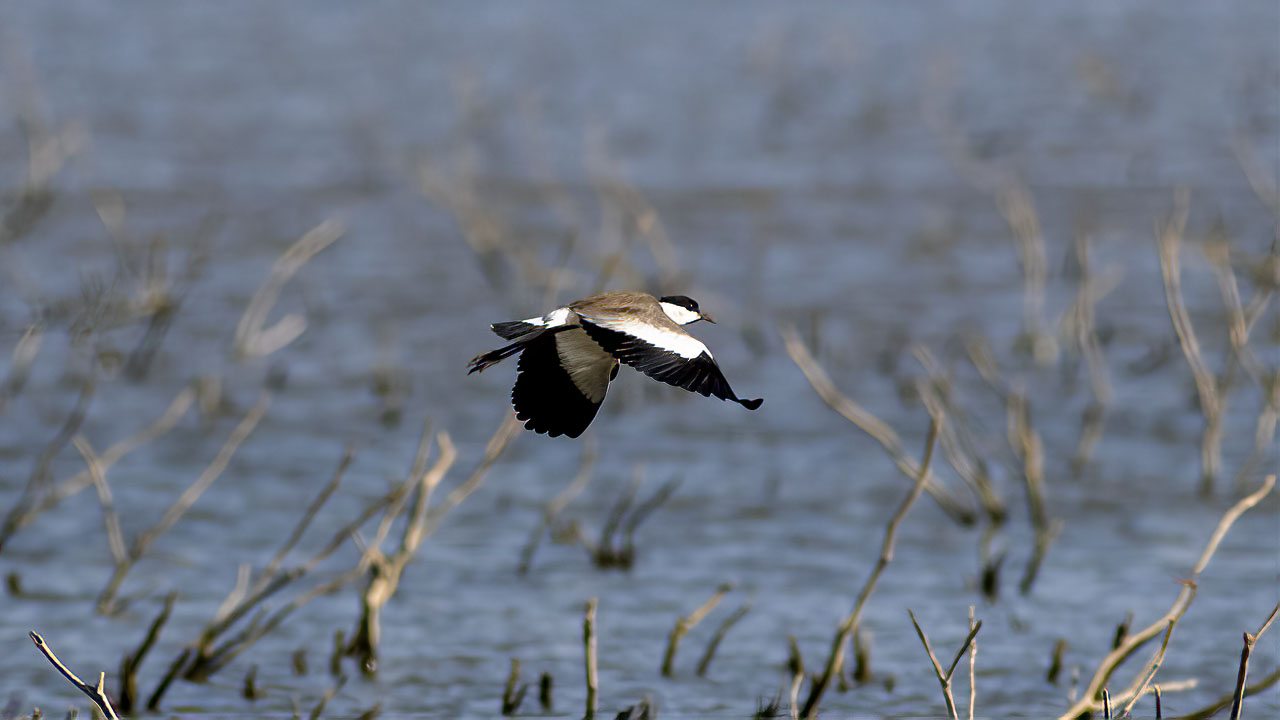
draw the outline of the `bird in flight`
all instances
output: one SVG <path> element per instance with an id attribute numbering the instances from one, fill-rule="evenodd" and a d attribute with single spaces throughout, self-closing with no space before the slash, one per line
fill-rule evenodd
<path id="1" fill-rule="evenodd" d="M 741 399 L 734 393 L 707 347 L 681 327 L 702 320 L 715 321 L 700 311 L 697 302 L 683 295 L 658 297 L 640 292 L 612 292 L 579 300 L 539 318 L 491 324 L 492 331 L 511 343 L 470 360 L 468 374 L 479 372 L 519 352 L 520 356 L 511 397 L 517 419 L 525 422 L 526 429 L 553 437 L 564 435 L 575 438 L 582 434 L 592 421 L 604 399 L 610 382 L 616 377 L 620 363 L 631 366 L 649 377 L 700 394 L 735 402 L 752 411 L 759 407 L 763 399 Z"/>

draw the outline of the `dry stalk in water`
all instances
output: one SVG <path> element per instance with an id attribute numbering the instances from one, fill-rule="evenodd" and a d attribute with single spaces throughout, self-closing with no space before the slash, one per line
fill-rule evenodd
<path id="1" fill-rule="evenodd" d="M 1023 305 L 1023 344 L 1038 365 L 1045 366 L 1052 364 L 1058 352 L 1052 335 L 1044 330 L 1043 312 L 1048 271 L 1044 238 L 1030 192 L 1023 182 L 1012 180 L 996 191 L 995 196 L 997 208 L 1006 221 L 1013 235 L 1024 280 Z"/>
<path id="2" fill-rule="evenodd" d="M 517 573 L 521 575 L 527 574 L 531 567 L 534 556 L 543 537 L 553 526 L 557 517 L 569 503 L 581 493 L 590 481 L 597 454 L 596 450 L 597 444 L 594 435 L 588 435 L 582 450 L 579 470 L 571 482 L 550 501 L 544 509 L 541 523 L 532 532 L 522 551 Z"/>
<path id="3" fill-rule="evenodd" d="M 448 434 L 443 432 L 436 435 L 441 455 L 429 470 L 424 466 L 429 453 L 429 428 L 424 434 L 410 477 L 416 480 L 416 493 L 402 536 L 399 549 L 388 556 L 379 549 L 390 529 L 392 521 L 401 514 L 400 502 L 387 509 L 377 535 L 366 551 L 369 561 L 369 580 L 361 596 L 361 616 L 347 652 L 359 659 L 362 672 L 370 676 L 376 672 L 378 647 L 380 640 L 380 611 L 394 594 L 405 569 L 427 535 L 427 514 L 432 493 L 456 460 L 457 453 Z"/>
<path id="4" fill-rule="evenodd" d="M 0 414 L 4 413 L 8 401 L 19 394 L 25 386 L 32 366 L 41 346 L 44 332 L 43 326 L 38 323 L 31 323 L 24 331 L 15 346 L 11 356 L 9 373 L 4 382 L 0 384 Z"/>
<path id="5" fill-rule="evenodd" d="M 1008 441 L 1017 456 L 1023 463 L 1022 474 L 1026 488 L 1027 502 L 1034 535 L 1033 548 L 1020 583 L 1020 592 L 1025 595 L 1030 592 L 1049 546 L 1057 531 L 1057 524 L 1049 518 L 1044 497 L 1043 443 L 1038 432 L 1032 427 L 1029 403 L 1021 390 L 1011 390 L 1007 397 Z"/>
<path id="6" fill-rule="evenodd" d="M 748 599 L 736 610 L 722 622 L 709 642 L 701 659 L 698 664 L 696 673 L 698 677 L 704 677 L 717 649 L 732 626 L 750 612 L 752 602 Z"/>
<path id="7" fill-rule="evenodd" d="M 975 608 L 972 604 L 969 608 L 969 624 L 971 636 L 970 643 L 969 672 L 969 685 L 968 720 L 973 720 L 975 711 L 976 699 L 976 683 L 975 679 L 976 669 L 976 659 L 978 648 L 976 639 L 977 629 L 977 625 L 975 622 Z"/>
<path id="8" fill-rule="evenodd" d="M 904 452 L 899 435 L 888 425 L 837 389 L 830 377 L 812 355 L 792 325 L 782 325 L 779 329 L 789 356 L 805 375 L 810 384 L 826 404 L 880 444 L 889 455 L 903 475 L 913 480 L 918 476 L 921 467 Z M 970 525 L 976 521 L 974 512 L 962 505 L 932 473 L 927 473 L 924 479 L 924 488 L 947 514 L 961 524 Z"/>
<path id="9" fill-rule="evenodd" d="M 56 655 L 37 632 L 32 631 L 28 634 L 36 646 L 45 656 L 48 660 L 70 683 L 90 698 L 107 720 L 120 720 L 105 692 L 105 673 L 101 673 L 96 686 L 91 686 L 85 683 L 60 661 Z"/>
<path id="10" fill-rule="evenodd" d="M 969 633 L 956 655 L 948 669 L 944 672 L 931 648 L 926 635 L 918 623 L 912 611 L 908 609 L 908 614 L 932 664 L 936 675 L 942 689 L 948 713 L 953 720 L 959 720 L 951 689 L 951 679 L 958 664 L 974 640 L 982 625 L 981 620 L 972 625 Z"/>
<path id="11" fill-rule="evenodd" d="M 17 502 L 8 514 L 0 531 L 0 551 L 9 537 L 16 531 L 21 521 L 29 516 L 38 502 L 50 492 L 50 467 L 54 459 L 78 432 L 86 416 L 97 387 L 96 371 L 92 371 L 83 383 L 75 405 L 57 433 L 39 452 L 32 472 Z"/>
<path id="12" fill-rule="evenodd" d="M 1176 622 L 1188 608 L 1195 597 L 1197 580 L 1215 553 L 1222 539 L 1234 523 L 1242 514 L 1262 500 L 1275 487 L 1276 475 L 1269 475 L 1259 489 L 1237 502 L 1223 515 L 1169 611 L 1163 616 L 1144 629 L 1126 636 L 1120 644 L 1103 658 L 1080 697 L 1069 709 L 1060 716 L 1059 720 L 1072 720 L 1101 709 L 1100 696 L 1113 672 L 1136 650 L 1157 635 L 1172 622 Z"/>
<path id="13" fill-rule="evenodd" d="M 788 668 L 790 672 L 789 699 L 789 716 L 791 720 L 799 720 L 801 713 L 799 701 L 799 693 L 806 676 L 804 661 L 796 640 L 794 636 L 788 636 L 789 650 Z"/>
<path id="14" fill-rule="evenodd" d="M 1176 623 L 1176 619 L 1171 619 L 1168 624 L 1161 646 L 1148 664 L 1146 672 L 1139 676 L 1142 681 L 1137 690 L 1132 692 L 1121 713 L 1121 717 L 1128 717 L 1132 708 L 1145 693 L 1148 686 L 1154 678 L 1159 669 L 1167 649 L 1172 632 Z"/>
<path id="15" fill-rule="evenodd" d="M 661 669 L 661 674 L 665 677 L 671 677 L 678 645 L 683 636 L 691 630 L 709 614 L 733 588 L 732 584 L 726 583 L 719 586 L 717 590 L 710 598 L 688 615 L 678 619 L 670 634 Z"/>
<path id="16" fill-rule="evenodd" d="M 96 601 L 99 613 L 110 614 L 118 609 L 116 595 L 127 574 L 136 562 L 142 558 L 152 543 L 175 525 L 222 473 L 240 446 L 250 435 L 264 415 L 270 403 L 270 396 L 265 392 L 232 432 L 215 458 L 200 475 L 172 504 L 157 523 L 138 534 L 122 562 L 118 557 L 113 574 Z"/>
<path id="17" fill-rule="evenodd" d="M 512 657 L 510 661 L 510 670 L 503 694 L 501 710 L 503 716 L 513 716 L 518 710 L 528 689 L 528 684 L 520 684 L 520 659 Z"/>
<path id="18" fill-rule="evenodd" d="M 1181 282 L 1180 248 L 1189 210 L 1189 192 L 1185 187 L 1176 191 L 1172 214 L 1156 229 L 1166 300 L 1173 326 L 1181 348 L 1194 377 L 1201 411 L 1205 422 L 1201 448 L 1202 466 L 1200 489 L 1202 495 L 1211 494 L 1220 465 L 1221 423 L 1225 400 L 1221 395 L 1217 380 L 1205 360 L 1182 295 Z"/>
<path id="19" fill-rule="evenodd" d="M 53 508 L 62 501 L 94 485 L 91 473 L 86 469 L 67 479 L 57 483 L 38 497 L 22 499 L 12 508 L 0 530 L 0 548 L 15 533 L 32 522 L 42 513 Z M 112 444 L 98 458 L 103 473 L 134 450 L 162 436 L 172 430 L 191 407 L 195 399 L 195 390 L 190 386 L 186 386 L 178 393 L 162 415 L 150 424 L 127 438 Z"/>
<path id="20" fill-rule="evenodd" d="M 121 711 L 128 713 L 138 707 L 138 670 L 149 651 L 153 648 L 161 630 L 169 618 L 178 592 L 172 591 L 166 596 L 161 611 L 153 621 L 139 646 L 133 651 L 124 656 L 121 663 L 120 678 L 121 687 L 118 698 Z"/>
<path id="21" fill-rule="evenodd" d="M 822 696 L 837 676 L 842 672 L 845 650 L 860 621 L 862 611 L 880 576 L 892 559 L 897 528 L 905 518 L 908 511 L 924 490 L 936 443 L 944 417 L 932 417 L 927 437 L 923 457 L 919 464 L 915 483 L 888 523 L 877 562 L 868 579 L 858 596 L 853 609 L 838 627 L 823 673 L 814 681 L 800 715 L 806 718 L 815 717 Z"/>
<path id="22" fill-rule="evenodd" d="M 1233 694 L 1232 708 L 1230 718 L 1236 720 L 1240 717 L 1247 679 L 1250 656 L 1255 643 L 1265 632 L 1274 620 L 1280 609 L 1279 602 L 1255 634 L 1243 633 L 1243 644 L 1238 672 L 1236 688 Z"/>
<path id="23" fill-rule="evenodd" d="M 1078 477 L 1088 464 L 1095 448 L 1103 434 L 1106 412 L 1111 400 L 1111 388 L 1106 364 L 1097 330 L 1096 315 L 1097 304 L 1121 282 L 1123 275 L 1118 271 L 1111 272 L 1099 279 L 1094 277 L 1089 256 L 1089 235 L 1081 233 L 1077 238 L 1074 249 L 1080 270 L 1078 295 L 1060 323 L 1063 337 L 1071 340 L 1083 359 L 1090 383 L 1093 401 L 1082 414 L 1080 437 L 1070 465 Z"/>
<path id="24" fill-rule="evenodd" d="M 334 243 L 344 234 L 345 230 L 340 221 L 329 219 L 310 230 L 288 248 L 273 264 L 270 274 L 255 293 L 237 326 L 233 343 L 234 354 L 239 358 L 244 359 L 269 355 L 293 342 L 306 329 L 306 319 L 301 314 L 293 313 L 287 314 L 269 328 L 265 328 L 267 317 L 288 280 L 317 254 Z"/>
<path id="25" fill-rule="evenodd" d="M 585 678 L 587 691 L 585 715 L 585 720 L 593 720 L 597 709 L 598 676 L 597 661 L 596 620 L 597 598 L 592 598 L 586 603 L 583 631 Z"/>
<path id="26" fill-rule="evenodd" d="M 931 415 L 945 414 L 949 420 L 939 437 L 944 456 L 949 464 L 974 493 L 993 526 L 1001 525 L 1005 521 L 1007 512 L 1002 499 L 993 487 L 986 463 L 980 456 L 977 443 L 964 423 L 964 413 L 958 406 L 951 392 L 951 382 L 932 353 L 925 346 L 913 346 L 912 353 L 927 375 L 927 380 L 916 381 L 917 392 Z"/>

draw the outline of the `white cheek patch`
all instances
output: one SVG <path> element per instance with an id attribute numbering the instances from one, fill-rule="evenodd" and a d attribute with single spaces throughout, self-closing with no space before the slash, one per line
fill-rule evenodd
<path id="1" fill-rule="evenodd" d="M 600 403 L 606 395 L 614 362 L 614 358 L 593 341 L 580 328 L 558 332 L 555 336 L 557 353 L 562 367 L 567 371 L 571 379 L 587 399 L 594 403 Z"/>
<path id="2" fill-rule="evenodd" d="M 687 325 L 702 318 L 699 314 L 681 306 L 665 302 L 660 302 L 660 306 L 668 317 L 678 325 Z"/>

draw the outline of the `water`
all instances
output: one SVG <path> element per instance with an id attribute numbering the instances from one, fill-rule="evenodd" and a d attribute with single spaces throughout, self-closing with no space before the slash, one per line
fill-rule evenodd
<path id="1" fill-rule="evenodd" d="M 1197 499 L 1201 422 L 1192 381 L 1169 324 L 1153 233 L 1181 184 L 1192 191 L 1183 271 L 1188 307 L 1213 368 L 1224 368 L 1227 316 L 1201 246 L 1216 222 L 1228 229 L 1246 303 L 1254 289 L 1249 267 L 1268 252 L 1275 221 L 1251 189 L 1231 143 L 1275 176 L 1278 11 L 1272 2 L 1206 6 L 1078 4 L 1069 9 L 998 3 L 959 8 L 889 4 L 707 7 L 447 6 L 203 6 L 10 3 L 0 11 L 4 74 L 0 135 L 6 208 L 26 175 L 27 140 L 18 119 L 30 109 L 84 143 L 55 179 L 51 212 L 0 254 L 0 346 L 6 359 L 35 312 L 46 330 L 28 385 L 0 413 L 0 504 L 8 511 L 77 399 L 89 352 L 128 355 L 146 323 L 113 306 L 88 341 L 67 332 L 84 324 L 82 287 L 105 286 L 107 298 L 137 300 L 142 282 L 118 268 L 159 235 L 172 273 L 180 272 L 209 219 L 208 264 L 187 295 L 144 383 L 105 375 L 80 430 L 98 453 L 154 419 L 193 377 L 221 377 L 228 407 L 202 421 L 194 415 L 115 465 L 108 475 L 127 539 L 149 526 L 209 462 L 270 377 L 283 378 L 264 419 L 213 486 L 130 573 L 121 592 L 134 600 L 119 617 L 96 616 L 92 603 L 112 570 L 96 497 L 83 491 L 14 536 L 0 556 L 28 593 L 0 600 L 0 690 L 53 713 L 81 700 L 27 643 L 33 627 L 83 676 L 104 668 L 113 688 L 120 656 L 137 645 L 170 588 L 181 596 L 140 676 L 144 695 L 232 589 L 239 564 L 264 565 L 349 444 L 358 452 L 343 485 L 290 560 L 299 563 L 410 467 L 424 421 L 449 432 L 461 456 L 444 489 L 462 480 L 505 415 L 512 366 L 464 378 L 465 361 L 497 342 L 486 323 L 543 312 L 544 282 L 502 261 L 487 274 L 444 197 L 473 201 L 500 237 L 550 267 L 576 234 L 560 298 L 581 296 L 637 219 L 630 197 L 649 203 L 672 246 L 673 269 L 635 241 L 610 283 L 690 293 L 722 323 L 693 328 L 713 349 L 738 393 L 767 400 L 754 414 L 622 373 L 592 430 L 599 453 L 593 481 L 563 512 L 593 538 L 642 465 L 642 499 L 673 479 L 678 491 L 639 528 L 632 571 L 597 571 L 581 547 L 544 542 L 525 577 L 515 567 L 544 506 L 576 473 L 583 444 L 523 434 L 418 553 L 384 614 L 380 672 L 374 681 L 351 675 L 325 712 L 354 716 L 380 701 L 383 714 L 486 718 L 497 713 L 510 657 L 520 658 L 525 682 L 552 673 L 556 716 L 581 713 L 583 602 L 598 596 L 601 711 L 611 714 L 650 695 L 664 716 L 746 717 L 785 684 L 788 635 L 814 670 L 875 561 L 885 521 L 909 487 L 878 446 L 823 406 L 783 349 L 777 324 L 796 323 L 840 388 L 895 428 L 918 457 L 928 417 L 906 388 L 921 374 L 906 345 L 924 344 L 955 370 L 955 392 L 1011 514 L 994 547 L 1007 553 L 996 603 L 979 594 L 981 527 L 960 528 L 924 497 L 901 525 L 896 555 L 866 608 L 873 682 L 823 699 L 826 716 L 934 716 L 944 712 L 937 685 L 905 612 L 912 608 L 945 662 L 964 638 L 969 604 L 983 621 L 977 667 L 979 715 L 1048 717 L 1064 712 L 1072 665 L 1087 679 L 1127 612 L 1141 628 L 1165 613 L 1232 495 L 1233 477 L 1249 455 L 1263 394 L 1241 375 L 1226 407 L 1223 475 L 1213 501 Z M 982 168 L 1009 169 L 1030 187 L 1046 242 L 1045 326 L 1051 330 L 1078 290 L 1068 261 L 1076 235 L 1089 233 L 1094 271 L 1124 274 L 1097 310 L 1114 397 L 1093 466 L 1077 480 L 1069 470 L 1089 392 L 1085 374 L 1038 366 L 1013 350 L 1021 329 L 1023 288 L 1017 253 Z M 1276 500 L 1243 515 L 1223 543 L 1174 635 L 1159 680 L 1199 679 L 1197 688 L 1164 696 L 1167 713 L 1189 712 L 1231 691 L 1241 630 L 1255 630 L 1280 595 Z M 175 683 L 162 707 L 181 716 L 309 711 L 334 682 L 325 668 L 334 630 L 351 631 L 359 608 L 354 587 L 310 603 L 206 684 Z M 1029 596 L 1016 590 L 1032 541 L 1017 463 L 1004 441 L 1004 408 L 958 351 L 963 332 L 989 337 L 1007 377 L 1027 387 L 1044 448 L 1049 515 L 1063 523 Z M 229 351 L 238 318 L 278 255 L 306 230 L 333 216 L 347 232 L 297 273 L 272 314 L 305 313 L 306 333 L 270 358 L 238 363 Z M 682 644 L 673 680 L 657 673 L 670 627 L 726 582 L 736 589 Z M 692 671 L 716 625 L 747 598 L 753 610 L 728 633 L 705 679 Z M 405 381 L 401 422 L 387 426 L 373 379 L 381 367 Z M 1277 311 L 1269 309 L 1253 330 L 1253 352 L 1275 372 Z M 127 210 L 120 251 L 93 208 L 116 196 Z M 1255 650 L 1251 678 L 1263 678 L 1280 663 L 1280 634 L 1270 633 Z M 1066 669 L 1056 688 L 1043 681 L 1055 640 L 1067 637 Z M 52 477 L 68 478 L 84 466 L 70 445 L 54 457 Z M 346 548 L 301 584 L 330 579 L 355 561 Z M 267 694 L 251 705 L 239 693 L 251 664 Z M 1255 717 L 1280 711 L 1275 690 L 1247 701 Z M 1144 647 L 1111 684 L 1125 685 L 1151 651 Z M 310 668 L 296 676 L 289 656 L 302 647 Z M 1246 481 L 1278 466 L 1272 449 Z"/>

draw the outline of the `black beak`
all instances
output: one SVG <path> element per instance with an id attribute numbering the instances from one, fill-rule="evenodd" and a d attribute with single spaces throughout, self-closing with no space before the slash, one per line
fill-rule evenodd
<path id="1" fill-rule="evenodd" d="M 717 324 L 716 320 L 708 314 L 704 313 L 700 313 L 700 318 L 705 321 L 709 322 L 713 324 Z"/>

